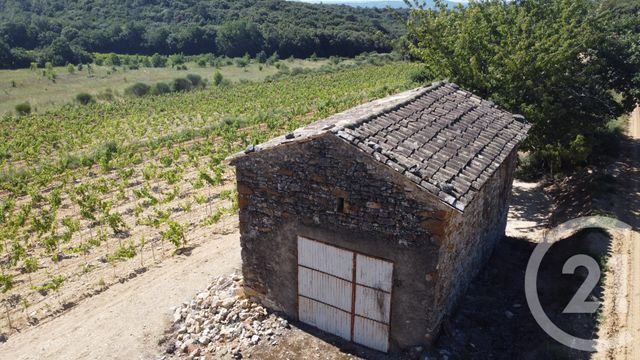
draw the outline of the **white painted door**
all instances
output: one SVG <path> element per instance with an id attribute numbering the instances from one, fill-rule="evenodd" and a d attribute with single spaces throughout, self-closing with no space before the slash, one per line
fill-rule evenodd
<path id="1" fill-rule="evenodd" d="M 346 339 L 383 352 L 388 351 L 393 263 L 342 249 L 302 237 L 298 237 L 298 295 L 299 319 L 303 322 Z"/>

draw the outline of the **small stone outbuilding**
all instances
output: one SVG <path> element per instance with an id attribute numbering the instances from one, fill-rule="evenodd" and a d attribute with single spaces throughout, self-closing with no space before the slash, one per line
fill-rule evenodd
<path id="1" fill-rule="evenodd" d="M 438 332 L 441 322 L 485 262 L 504 233 L 518 145 L 525 139 L 529 126 L 522 116 L 512 114 L 448 82 L 441 82 L 368 103 L 320 121 L 232 156 L 230 160 L 236 167 L 244 281 L 247 291 L 260 298 L 267 305 L 303 322 L 362 345 L 385 352 L 431 343 Z"/>

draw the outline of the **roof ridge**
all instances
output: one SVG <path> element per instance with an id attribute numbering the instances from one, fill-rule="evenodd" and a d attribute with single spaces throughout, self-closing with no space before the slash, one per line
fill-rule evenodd
<path id="1" fill-rule="evenodd" d="M 410 97 L 388 108 L 386 108 L 363 117 L 337 127 L 333 127 L 330 131 L 337 133 L 345 129 L 353 129 L 378 117 L 383 116 L 399 109 L 409 104 L 428 93 L 438 89 L 448 83 L 446 80 L 432 82 L 429 86 L 420 88 L 417 92 Z"/>

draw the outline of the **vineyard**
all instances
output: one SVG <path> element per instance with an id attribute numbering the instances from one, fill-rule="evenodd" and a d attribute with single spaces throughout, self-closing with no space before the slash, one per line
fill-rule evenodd
<path id="1" fill-rule="evenodd" d="M 379 66 L 368 65 L 329 73 L 304 74 L 270 82 L 241 84 L 190 92 L 119 100 L 113 103 L 97 103 L 86 106 L 65 106 L 42 113 L 19 117 L 5 117 L 0 120 L 0 236 L 0 289 L 5 316 L 0 324 L 0 333 L 10 333 L 60 313 L 84 298 L 97 294 L 113 284 L 137 276 L 168 257 L 187 255 L 214 234 L 234 231 L 237 206 L 233 172 L 222 161 L 233 152 L 364 102 L 417 85 L 408 79 L 420 66 L 411 63 L 394 62 Z"/>

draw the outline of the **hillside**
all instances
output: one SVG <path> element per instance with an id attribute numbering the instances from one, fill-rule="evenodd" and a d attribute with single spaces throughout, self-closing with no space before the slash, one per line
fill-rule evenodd
<path id="1" fill-rule="evenodd" d="M 380 0 L 364 1 L 342 0 L 293 0 L 296 1 L 311 3 L 321 3 L 327 5 L 337 5 L 337 4 L 363 8 L 385 8 L 404 9 L 410 7 L 402 0 Z M 434 3 L 432 0 L 422 1 L 427 7 L 434 7 Z M 457 2 L 449 1 L 444 1 L 449 6 L 454 6 L 458 4 Z"/>
<path id="2" fill-rule="evenodd" d="M 386 10 L 320 5 L 280 0 L 186 0 L 182 1 L 142 0 L 123 1 L 107 0 L 90 0 L 79 2 L 56 0 L 44 2 L 33 0 L 0 0 L 0 67 L 28 67 L 31 61 L 43 62 L 54 59 L 54 65 L 64 65 L 64 62 L 78 63 L 86 60 L 89 52 L 111 52 L 127 54 L 180 53 L 190 54 L 211 53 L 230 56 L 254 55 L 262 50 L 269 54 L 277 51 L 281 57 L 307 57 L 314 53 L 320 56 L 351 56 L 368 51 L 389 52 L 394 41 L 405 32 L 403 22 L 396 14 Z"/>

